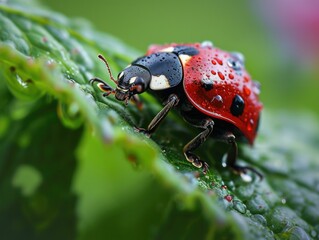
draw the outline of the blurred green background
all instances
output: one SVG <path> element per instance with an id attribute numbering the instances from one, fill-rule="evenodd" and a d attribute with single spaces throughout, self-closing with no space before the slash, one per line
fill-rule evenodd
<path id="1" fill-rule="evenodd" d="M 106 1 L 98 0 L 79 0 L 57 1 L 41 0 L 48 6 L 70 17 L 76 17 L 88 19 L 99 30 L 107 32 L 115 36 L 144 53 L 148 46 L 153 43 L 188 42 L 194 42 L 206 40 L 210 40 L 218 47 L 226 50 L 242 52 L 246 58 L 246 66 L 253 78 L 261 82 L 262 86 L 261 98 L 264 104 L 268 108 L 291 109 L 289 110 L 304 109 L 319 114 L 319 71 L 317 67 L 319 56 L 300 56 L 305 52 L 304 47 L 308 47 L 310 52 L 318 53 L 319 46 L 312 46 L 305 40 L 318 38 L 316 32 L 319 28 L 311 21 L 319 21 L 314 17 L 307 22 L 303 20 L 319 12 L 319 5 L 311 6 L 311 1 L 303 1 L 293 0 L 286 6 L 284 0 L 278 1 L 245 0 L 233 1 L 209 0 L 187 1 L 172 1 L 168 0 L 156 1 L 149 0 L 135 1 L 123 0 L 119 1 L 111 0 Z M 282 20 L 276 16 L 276 8 L 280 16 L 280 8 L 284 8 L 285 12 L 292 12 L 291 16 L 287 13 Z M 304 7 L 303 15 L 298 15 L 298 20 L 293 16 L 293 12 Z M 292 42 L 300 35 L 304 35 L 300 42 Z M 292 22 L 293 26 L 282 24 L 284 20 Z M 294 24 L 294 20 L 301 24 Z M 298 2 L 303 3 L 301 7 Z M 297 47 L 301 52 L 296 51 Z M 303 29 L 308 29 L 307 33 Z"/>

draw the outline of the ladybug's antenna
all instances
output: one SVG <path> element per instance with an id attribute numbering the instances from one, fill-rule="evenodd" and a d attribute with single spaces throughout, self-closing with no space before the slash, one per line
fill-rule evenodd
<path id="1" fill-rule="evenodd" d="M 100 53 L 98 56 L 105 64 L 108 70 L 110 78 L 114 83 L 118 84 L 117 80 L 115 80 L 112 74 L 111 70 L 107 61 Z"/>

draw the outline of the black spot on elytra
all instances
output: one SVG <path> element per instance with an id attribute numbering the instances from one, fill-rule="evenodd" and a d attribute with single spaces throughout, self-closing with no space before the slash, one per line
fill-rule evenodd
<path id="1" fill-rule="evenodd" d="M 242 114 L 244 110 L 245 104 L 243 98 L 239 95 L 235 95 L 234 100 L 233 98 L 232 104 L 230 108 L 231 114 L 235 116 L 239 116 L 242 115 Z"/>

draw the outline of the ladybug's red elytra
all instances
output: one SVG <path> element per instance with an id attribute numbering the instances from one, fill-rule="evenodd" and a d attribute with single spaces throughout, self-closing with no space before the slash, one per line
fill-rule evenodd
<path id="1" fill-rule="evenodd" d="M 115 90 L 99 78 L 90 79 L 91 83 L 97 82 L 100 89 L 105 92 L 105 96 L 114 93 L 116 100 L 127 102 L 131 100 L 139 103 L 137 95 L 147 91 L 157 96 L 164 104 L 163 109 L 155 116 L 146 129 L 137 127 L 136 130 L 149 136 L 153 133 L 172 108 L 178 109 L 182 117 L 190 124 L 203 130 L 182 149 L 186 159 L 198 168 L 202 168 L 205 174 L 208 169 L 208 164 L 192 152 L 210 137 L 229 143 L 230 147 L 226 159 L 227 165 L 238 173 L 244 173 L 248 170 L 253 171 L 262 178 L 261 174 L 253 168 L 236 164 L 238 150 L 236 140 L 247 142 L 252 145 L 256 136 L 262 105 L 258 97 L 260 89 L 259 83 L 252 81 L 244 66 L 244 58 L 242 54 L 226 52 L 213 46 L 211 42 L 206 41 L 202 43 L 183 44 L 152 45 L 145 55 L 135 60 L 119 74 L 117 79 L 113 78 L 106 60 L 100 54 L 99 57 L 106 63 L 111 78 L 116 84 Z"/>

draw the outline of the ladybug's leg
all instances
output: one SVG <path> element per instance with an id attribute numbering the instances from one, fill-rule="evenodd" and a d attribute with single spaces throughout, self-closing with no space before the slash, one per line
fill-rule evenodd
<path id="1" fill-rule="evenodd" d="M 142 110 L 143 106 L 143 102 L 141 101 L 137 95 L 133 95 L 131 99 L 132 102 L 137 106 L 138 110 Z"/>
<path id="2" fill-rule="evenodd" d="M 248 166 L 240 166 L 236 164 L 237 157 L 238 153 L 238 149 L 234 134 L 230 133 L 226 133 L 225 135 L 221 137 L 221 140 L 223 140 L 227 142 L 230 146 L 230 147 L 227 154 L 226 162 L 227 166 L 231 167 L 235 172 L 240 174 L 242 173 L 246 174 L 248 172 L 246 171 L 251 171 L 258 175 L 261 180 L 263 177 L 263 175 L 259 172 L 253 168 Z"/>
<path id="3" fill-rule="evenodd" d="M 177 105 L 179 101 L 179 97 L 177 95 L 173 94 L 171 94 L 168 99 L 165 103 L 165 105 L 161 111 L 157 114 L 149 124 L 147 128 L 147 129 L 140 128 L 136 127 L 136 131 L 144 133 L 146 136 L 150 137 L 151 134 L 154 133 L 154 132 L 161 122 L 167 115 L 172 108 Z"/>
<path id="4" fill-rule="evenodd" d="M 99 83 L 96 85 L 102 90 L 100 91 L 106 92 L 102 95 L 106 97 L 107 96 L 114 93 L 115 91 L 114 89 L 102 80 L 98 78 L 94 78 L 89 81 L 92 86 L 95 82 Z"/>
<path id="5" fill-rule="evenodd" d="M 200 133 L 197 136 L 184 146 L 183 151 L 187 161 L 191 162 L 193 165 L 199 168 L 203 168 L 203 173 L 206 174 L 208 169 L 208 164 L 200 159 L 198 156 L 193 153 L 193 151 L 199 147 L 203 142 L 205 142 L 213 130 L 214 122 L 212 119 L 205 119 L 204 121 L 200 123 L 201 124 L 196 126 L 205 129 Z"/>

